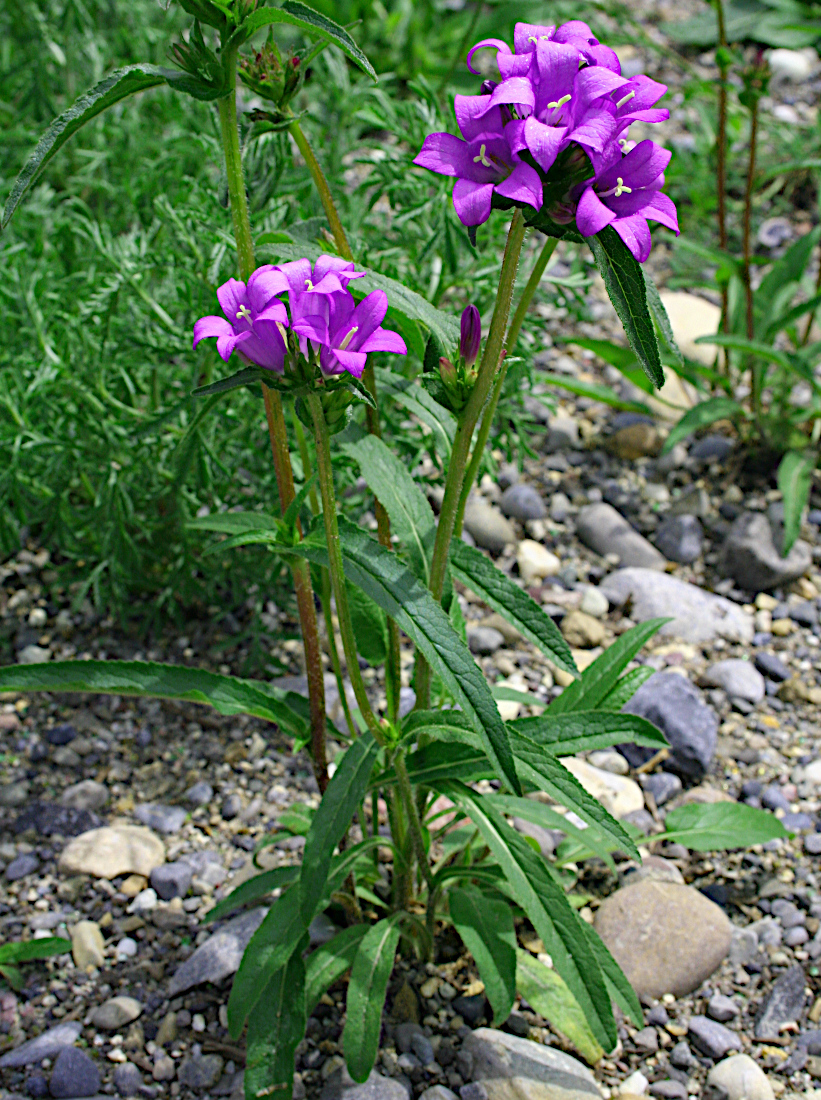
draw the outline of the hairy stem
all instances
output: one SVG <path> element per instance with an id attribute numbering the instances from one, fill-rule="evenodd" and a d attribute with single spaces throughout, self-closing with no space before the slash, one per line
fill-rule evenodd
<path id="1" fill-rule="evenodd" d="M 750 107 L 750 133 L 748 162 L 744 201 L 743 226 L 743 279 L 746 307 L 746 334 L 748 340 L 754 340 L 754 302 L 751 278 L 751 229 L 753 192 L 756 163 L 756 153 L 758 129 L 759 101 L 757 96 Z M 754 416 L 759 420 L 761 409 L 761 369 L 753 362 L 751 366 L 751 399 Z"/>
<path id="2" fill-rule="evenodd" d="M 725 58 L 725 53 L 727 46 L 724 0 L 716 0 L 719 48 L 717 53 L 719 73 L 718 115 L 717 138 L 717 210 L 719 241 L 719 246 L 722 251 L 726 251 L 727 245 L 726 183 L 726 157 L 727 151 L 726 132 L 728 96 L 727 91 L 728 68 Z M 729 316 L 728 289 L 725 284 L 722 288 L 722 331 L 729 332 Z M 725 376 L 729 376 L 730 360 L 729 349 L 724 348 L 723 355 Z"/>
<path id="3" fill-rule="evenodd" d="M 310 172 L 320 197 L 339 255 L 348 260 L 352 260 L 353 256 L 328 184 L 321 167 L 298 121 L 290 123 L 289 129 Z"/>
<path id="4" fill-rule="evenodd" d="M 522 212 L 517 210 L 511 222 L 502 264 L 493 317 L 475 385 L 457 426 L 433 551 L 429 589 L 436 600 L 441 600 L 450 546 L 454 531 L 474 429 L 490 392 L 499 361 L 508 320 L 519 257 L 524 237 L 524 222 Z M 427 709 L 430 701 L 430 668 L 420 654 L 417 660 L 417 709 Z"/>
<path id="5" fill-rule="evenodd" d="M 420 817 L 407 770 L 402 749 L 395 755 L 394 762 L 400 795 L 407 814 L 414 851 L 421 872 L 430 892 L 433 888 L 433 880 L 425 848 Z"/>
<path id="6" fill-rule="evenodd" d="M 292 571 L 303 642 L 310 708 L 312 762 L 321 793 L 327 788 L 328 778 L 325 738 L 325 693 L 317 621 L 309 568 L 306 562 L 295 562 Z M 231 85 L 231 94 L 218 101 L 218 106 L 232 220 L 237 247 L 239 272 L 242 280 L 247 281 L 255 267 L 254 249 L 243 172 L 236 113 L 236 50 L 226 56 L 225 63 Z M 266 415 L 280 499 L 280 506 L 283 513 L 294 498 L 294 483 L 281 398 L 276 391 L 263 386 Z"/>

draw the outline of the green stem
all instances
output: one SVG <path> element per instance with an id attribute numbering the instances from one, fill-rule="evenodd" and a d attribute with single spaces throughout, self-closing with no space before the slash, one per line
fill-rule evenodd
<path id="1" fill-rule="evenodd" d="M 728 96 L 727 92 L 728 68 L 724 60 L 724 52 L 727 48 L 726 26 L 723 0 L 716 0 L 718 31 L 719 85 L 717 141 L 717 211 L 719 238 L 719 248 L 725 252 L 727 248 L 726 181 L 726 129 Z M 729 301 L 728 290 L 726 283 L 722 288 L 722 331 L 729 332 Z M 730 359 L 729 348 L 723 351 L 724 370 L 725 376 L 729 379 Z"/>
<path id="2" fill-rule="evenodd" d="M 321 792 L 328 786 L 328 776 L 325 737 L 325 703 L 324 682 L 317 622 L 309 567 L 306 562 L 294 562 L 292 573 L 302 634 L 310 706 L 312 759 L 316 778 Z M 218 106 L 232 220 L 237 248 L 239 272 L 242 280 L 247 281 L 255 267 L 254 249 L 243 172 L 236 111 L 236 49 L 226 54 L 224 63 L 231 87 L 229 95 L 218 101 Z M 295 495 L 293 474 L 281 398 L 278 392 L 263 386 L 264 401 L 282 513 L 286 510 Z"/>
<path id="3" fill-rule="evenodd" d="M 394 758 L 394 762 L 400 794 L 408 816 L 412 841 L 418 865 L 428 887 L 429 892 L 433 890 L 433 880 L 424 844 L 421 822 L 406 766 L 403 753 L 400 749 Z"/>
<path id="4" fill-rule="evenodd" d="M 289 129 L 310 172 L 320 197 L 337 249 L 342 257 L 348 260 L 352 260 L 353 256 L 343 227 L 334 203 L 330 188 L 319 163 L 298 121 L 294 120 L 290 125 Z"/>
<path id="5" fill-rule="evenodd" d="M 461 492 L 455 527 L 455 536 L 460 538 L 467 500 L 471 490 L 476 481 L 483 456 L 494 420 L 507 369 L 507 361 L 505 357 L 502 361 L 496 377 L 490 399 L 485 408 L 477 439 L 470 461 Z M 526 314 L 549 261 L 558 245 L 558 238 L 547 237 L 512 318 L 505 341 L 505 350 L 508 356 L 514 349 Z"/>
<path id="6" fill-rule="evenodd" d="M 748 340 L 754 340 L 754 302 L 751 278 L 751 235 L 752 205 L 756 158 L 759 108 L 759 100 L 756 96 L 750 108 L 751 123 L 749 152 L 744 201 L 743 226 L 743 266 L 742 271 L 746 305 L 746 334 Z M 751 373 L 751 400 L 754 417 L 760 422 L 762 369 L 753 362 L 750 367 Z"/>

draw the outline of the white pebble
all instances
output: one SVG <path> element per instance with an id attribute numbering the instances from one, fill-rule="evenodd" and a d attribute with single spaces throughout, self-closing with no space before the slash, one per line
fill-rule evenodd
<path id="1" fill-rule="evenodd" d="M 193 1032 L 204 1032 L 206 1028 L 206 1022 L 204 1016 L 198 1013 L 192 1017 L 191 1025 Z"/>
<path id="2" fill-rule="evenodd" d="M 153 888 L 146 888 L 137 895 L 127 909 L 128 914 L 138 914 L 152 910 L 157 906 L 158 900 L 158 896 Z"/>
<path id="3" fill-rule="evenodd" d="M 136 955 L 138 949 L 138 945 L 136 941 L 129 937 L 125 937 L 116 944 L 116 951 L 118 959 L 123 959 L 132 957 Z"/>

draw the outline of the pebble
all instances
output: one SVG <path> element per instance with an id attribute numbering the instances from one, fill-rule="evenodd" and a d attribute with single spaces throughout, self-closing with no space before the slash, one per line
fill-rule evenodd
<path id="1" fill-rule="evenodd" d="M 57 1024 L 38 1036 L 23 1043 L 0 1056 L 0 1068 L 14 1068 L 39 1063 L 46 1058 L 54 1058 L 63 1048 L 73 1046 L 83 1029 L 81 1023 L 73 1021 Z"/>
<path id="2" fill-rule="evenodd" d="M 17 653 L 17 660 L 19 664 L 40 664 L 47 663 L 51 657 L 51 650 L 34 644 L 31 644 L 26 646 Z"/>
<path id="3" fill-rule="evenodd" d="M 578 421 L 570 417 L 557 416 L 550 419 L 548 429 L 548 433 L 545 443 L 545 449 L 547 453 L 553 453 L 564 450 L 577 448 L 580 442 Z"/>
<path id="4" fill-rule="evenodd" d="M 557 843 L 556 834 L 543 827 L 515 816 L 512 820 L 514 828 L 524 836 L 529 836 L 537 842 L 542 855 L 548 858 L 554 853 Z"/>
<path id="5" fill-rule="evenodd" d="M 235 792 L 228 795 L 224 800 L 221 806 L 220 813 L 224 820 L 232 820 L 238 816 L 242 810 L 242 797 Z"/>
<path id="6" fill-rule="evenodd" d="M 105 945 L 102 933 L 99 926 L 95 921 L 83 920 L 74 925 L 70 931 L 72 950 L 72 955 L 75 965 L 82 971 L 86 971 L 89 967 L 102 967 L 105 957 Z"/>
<path id="7" fill-rule="evenodd" d="M 177 861 L 164 864 L 156 868 L 151 872 L 150 881 L 152 887 L 160 899 L 167 901 L 175 897 L 185 897 L 190 887 L 194 874 L 194 870 L 188 862 Z"/>
<path id="8" fill-rule="evenodd" d="M 158 1082 L 169 1081 L 173 1081 L 176 1074 L 176 1069 L 174 1061 L 165 1053 L 155 1056 L 155 1060 L 152 1074 L 153 1080 Z"/>
<path id="9" fill-rule="evenodd" d="M 70 786 L 63 791 L 60 800 L 61 804 L 79 810 L 86 810 L 93 811 L 101 809 L 106 805 L 109 799 L 108 789 L 101 783 L 89 779 Z"/>
<path id="10" fill-rule="evenodd" d="M 718 729 L 718 721 L 715 711 L 703 699 L 698 689 L 678 673 L 659 672 L 650 677 L 638 690 L 623 708 L 626 712 L 638 715 L 653 723 L 666 737 L 671 747 L 671 754 L 665 766 L 682 776 L 696 780 L 700 779 L 710 766 L 716 749 Z M 620 749 L 634 768 L 653 756 L 653 749 L 631 745 Z"/>
<path id="11" fill-rule="evenodd" d="M 113 1072 L 113 1082 L 118 1095 L 125 1098 L 138 1097 L 143 1086 L 142 1076 L 137 1066 L 130 1062 L 127 1062 L 116 1066 Z"/>
<path id="12" fill-rule="evenodd" d="M 34 800 L 28 804 L 18 817 L 14 826 L 15 832 L 23 832 L 32 829 L 39 835 L 44 836 L 58 835 L 62 837 L 75 837 L 103 824 L 102 820 L 96 813 L 39 800 Z"/>
<path id="13" fill-rule="evenodd" d="M 555 492 L 551 498 L 550 503 L 550 518 L 557 523 L 565 523 L 569 517 L 571 510 L 571 503 L 568 497 L 562 492 Z"/>
<path id="14" fill-rule="evenodd" d="M 765 682 L 763 677 L 750 661 L 736 658 L 730 658 L 711 665 L 704 675 L 704 680 L 707 684 L 722 688 L 728 696 L 741 698 L 755 704 L 763 700 L 765 693 Z"/>
<path id="15" fill-rule="evenodd" d="M 606 443 L 607 450 L 617 457 L 625 461 L 632 462 L 644 457 L 658 455 L 663 439 L 655 425 L 642 421 L 624 426 L 615 431 L 607 438 Z"/>
<path id="16" fill-rule="evenodd" d="M 60 855 L 59 870 L 69 874 L 87 874 L 111 880 L 121 875 L 132 873 L 140 874 L 147 878 L 153 869 L 165 861 L 165 849 L 163 843 L 147 828 L 129 825 L 116 825 L 92 830 L 72 839 Z"/>
<path id="17" fill-rule="evenodd" d="M 505 645 L 505 639 L 501 632 L 491 627 L 481 626 L 468 630 L 467 634 L 469 647 L 472 652 L 479 655 L 491 655 Z"/>
<path id="18" fill-rule="evenodd" d="M 168 997 L 174 997 L 187 990 L 205 982 L 218 983 L 237 971 L 246 946 L 264 918 L 266 909 L 258 907 L 230 920 L 195 950 L 176 970 L 168 985 Z"/>
<path id="19" fill-rule="evenodd" d="M 636 1070 L 622 1082 L 619 1089 L 620 1093 L 624 1093 L 636 1095 L 642 1095 L 647 1089 L 649 1085 L 649 1080 L 641 1071 Z"/>
<path id="20" fill-rule="evenodd" d="M 8 882 L 12 882 L 16 881 L 36 872 L 40 866 L 40 862 L 37 856 L 33 853 L 24 853 L 19 855 L 8 864 L 5 870 L 5 876 Z"/>
<path id="21" fill-rule="evenodd" d="M 181 828 L 188 816 L 188 812 L 183 807 L 176 807 L 159 804 L 144 803 L 135 807 L 134 815 L 141 823 L 158 832 L 168 834 L 176 832 Z"/>
<path id="22" fill-rule="evenodd" d="M 205 781 L 200 781 L 188 789 L 185 793 L 185 800 L 189 803 L 195 806 L 201 806 L 206 805 L 212 800 L 214 792 L 212 786 Z"/>
<path id="23" fill-rule="evenodd" d="M 138 945 L 136 941 L 129 937 L 124 937 L 116 944 L 116 949 L 118 960 L 122 960 L 133 957 L 137 954 L 138 949 Z"/>
<path id="24" fill-rule="evenodd" d="M 409 1100 L 409 1093 L 401 1081 L 390 1077 L 386 1077 L 373 1069 L 364 1083 L 355 1083 L 343 1065 L 330 1074 L 321 1091 L 320 1100 Z"/>
<path id="25" fill-rule="evenodd" d="M 703 530 L 697 517 L 687 514 L 682 514 L 669 517 L 662 522 L 657 529 L 654 537 L 655 545 L 667 560 L 688 564 L 696 561 L 701 555 L 703 547 Z"/>
<path id="26" fill-rule="evenodd" d="M 584 613 L 597 619 L 603 618 L 608 614 L 609 608 L 609 602 L 605 594 L 597 587 L 590 585 L 586 585 L 582 587 L 582 598 L 579 606 L 579 610 Z"/>
<path id="27" fill-rule="evenodd" d="M 648 569 L 632 568 L 618 570 L 605 578 L 600 587 L 612 605 L 621 607 L 630 599 L 632 620 L 639 622 L 658 617 L 669 617 L 673 620 L 660 628 L 657 636 L 671 636 L 690 643 L 713 641 L 718 638 L 749 644 L 752 640 L 754 628 L 753 617 L 729 600 L 674 577 Z"/>
<path id="28" fill-rule="evenodd" d="M 726 538 L 722 552 L 722 566 L 726 574 L 734 579 L 742 588 L 751 592 L 758 592 L 786 585 L 802 576 L 811 564 L 811 550 L 807 543 L 797 539 L 786 559 L 782 557 L 774 542 L 772 527 L 766 514 L 750 512 L 741 515 L 734 522 Z"/>
<path id="29" fill-rule="evenodd" d="M 522 482 L 512 485 L 503 492 L 500 501 L 500 505 L 504 514 L 523 523 L 532 520 L 544 519 L 547 515 L 547 510 L 540 494 L 531 486 Z"/>
<path id="30" fill-rule="evenodd" d="M 789 680 L 792 674 L 789 668 L 776 655 L 760 649 L 755 655 L 754 660 L 755 665 L 759 672 L 769 679 L 777 683 L 783 682 Z"/>
<path id="31" fill-rule="evenodd" d="M 589 753 L 588 761 L 592 766 L 616 775 L 620 775 L 624 776 L 629 774 L 629 764 L 622 755 L 614 750 L 602 750 Z"/>
<path id="32" fill-rule="evenodd" d="M 663 805 L 682 790 L 682 783 L 679 777 L 669 772 L 661 771 L 643 777 L 642 784 L 644 790 L 652 795 L 657 806 Z"/>
<path id="33" fill-rule="evenodd" d="M 644 797 L 640 788 L 636 782 L 628 777 L 611 773 L 595 767 L 583 760 L 573 757 L 564 757 L 562 762 L 588 792 L 601 802 L 604 807 L 616 818 L 620 819 L 631 813 L 644 808 Z"/>
<path id="34" fill-rule="evenodd" d="M 214 1087 L 221 1077 L 224 1064 L 224 1060 L 219 1054 L 210 1054 L 194 1053 L 191 1057 L 183 1061 L 178 1072 L 178 1079 L 181 1084 L 196 1090 L 206 1090 Z"/>
<path id="35" fill-rule="evenodd" d="M 579 538 L 591 549 L 602 556 L 616 554 L 622 567 L 639 567 L 651 570 L 663 570 L 667 563 L 659 551 L 631 526 L 618 511 L 609 504 L 601 502 L 585 506 L 579 512 L 576 525 Z"/>
<path id="36" fill-rule="evenodd" d="M 499 554 L 508 545 L 516 542 L 516 534 L 510 522 L 499 509 L 477 498 L 469 498 L 465 511 L 463 527 L 474 540 L 477 546 Z"/>
<path id="37" fill-rule="evenodd" d="M 735 1018 L 739 1014 L 739 1009 L 735 1002 L 730 997 L 717 993 L 712 996 L 709 1001 L 707 1007 L 707 1013 L 712 1019 L 723 1023 Z"/>
<path id="38" fill-rule="evenodd" d="M 729 952 L 732 935 L 732 925 L 722 910 L 693 887 L 667 882 L 646 880 L 621 888 L 607 898 L 596 912 L 595 927 L 626 975 L 638 995 L 657 998 L 669 992 L 678 998 L 693 991 L 716 970 Z"/>
<path id="39" fill-rule="evenodd" d="M 561 567 L 561 560 L 541 544 L 531 539 L 525 539 L 520 542 L 517 548 L 517 563 L 520 576 L 527 585 L 558 573 Z"/>
<path id="40" fill-rule="evenodd" d="M 779 976 L 762 1003 L 755 1018 L 753 1031 L 755 1038 L 771 1040 L 780 1038 L 782 1025 L 789 1022 L 798 1022 L 804 1007 L 806 978 L 802 966 L 796 965 L 787 970 Z"/>
<path id="41" fill-rule="evenodd" d="M 766 56 L 770 69 L 774 78 L 799 83 L 806 81 L 811 77 L 818 67 L 818 57 L 814 48 L 799 50 L 780 47 L 766 51 Z"/>
<path id="42" fill-rule="evenodd" d="M 129 996 L 118 996 L 108 1000 L 91 1011 L 90 1020 L 93 1026 L 109 1031 L 116 1031 L 137 1019 L 143 1011 L 143 1007 L 139 1001 Z"/>
<path id="43" fill-rule="evenodd" d="M 688 1035 L 696 1047 L 709 1057 L 718 1060 L 725 1057 L 730 1051 L 741 1050 L 742 1045 L 740 1036 L 727 1028 L 722 1024 L 705 1016 L 698 1015 L 690 1018 L 688 1026 Z"/>
<path id="44" fill-rule="evenodd" d="M 58 1053 L 49 1081 L 49 1091 L 54 1100 L 68 1100 L 95 1096 L 100 1088 L 100 1074 L 94 1062 L 86 1052 L 74 1047 L 65 1047 Z"/>
<path id="45" fill-rule="evenodd" d="M 564 616 L 561 623 L 561 631 L 570 646 L 574 648 L 590 649 L 603 644 L 606 635 L 604 626 L 600 620 L 580 610 L 574 610 Z"/>
<path id="46" fill-rule="evenodd" d="M 560 1050 L 508 1033 L 483 1027 L 468 1034 L 463 1041 L 463 1050 L 473 1056 L 473 1082 L 483 1084 L 489 1100 L 557 1100 L 588 1100 L 599 1095 L 597 1084 L 590 1070 L 581 1062 Z"/>
<path id="47" fill-rule="evenodd" d="M 731 1056 L 720 1062 L 711 1069 L 707 1078 L 708 1085 L 725 1090 L 728 1100 L 774 1100 L 774 1092 L 765 1074 L 752 1058 L 745 1054 L 741 1053 Z"/>

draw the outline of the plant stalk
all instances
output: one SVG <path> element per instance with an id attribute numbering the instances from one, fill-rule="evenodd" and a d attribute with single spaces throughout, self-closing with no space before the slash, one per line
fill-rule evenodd
<path id="1" fill-rule="evenodd" d="M 320 792 L 324 792 L 329 782 L 325 738 L 325 691 L 317 622 L 309 569 L 307 562 L 297 561 L 291 566 L 302 635 L 309 695 L 312 761 Z M 237 248 L 239 272 L 242 280 L 247 281 L 255 267 L 254 248 L 243 172 L 236 112 L 236 50 L 228 53 L 224 60 L 231 87 L 229 95 L 218 101 L 218 106 L 232 220 Z M 266 415 L 282 512 L 286 510 L 295 496 L 293 476 L 281 398 L 278 392 L 263 386 Z"/>
<path id="2" fill-rule="evenodd" d="M 524 237 L 524 219 L 521 211 L 517 209 L 511 222 L 502 264 L 494 312 L 476 382 L 457 426 L 433 551 L 429 587 L 432 594 L 437 601 L 441 600 L 450 546 L 454 531 L 474 429 L 490 392 L 499 361 L 508 320 L 520 253 Z M 430 702 L 430 668 L 420 654 L 417 661 L 417 709 L 427 709 Z"/>
<path id="3" fill-rule="evenodd" d="M 748 162 L 744 201 L 743 226 L 743 278 L 746 308 L 746 336 L 751 342 L 754 338 L 754 302 L 751 278 L 751 231 L 753 190 L 756 165 L 756 153 L 758 130 L 759 100 L 756 96 L 750 107 L 750 133 Z M 759 421 L 761 408 L 761 370 L 752 362 L 751 367 L 751 399 L 754 416 Z"/>
<path id="4" fill-rule="evenodd" d="M 327 180 L 308 140 L 298 121 L 294 120 L 289 126 L 289 130 L 310 172 L 320 197 L 337 249 L 342 257 L 349 261 L 354 259 L 333 199 Z"/>
<path id="5" fill-rule="evenodd" d="M 727 149 L 726 132 L 728 99 L 727 84 L 729 69 L 726 63 L 724 53 L 728 47 L 724 6 L 724 0 L 715 0 L 718 26 L 718 45 L 717 60 L 719 71 L 718 115 L 717 138 L 717 212 L 719 239 L 719 248 L 725 252 L 727 248 L 726 179 L 726 161 Z M 728 289 L 725 284 L 721 289 L 722 301 L 722 331 L 726 333 L 729 329 L 729 302 Z M 724 348 L 723 355 L 725 376 L 729 377 L 730 361 L 729 349 Z"/>

